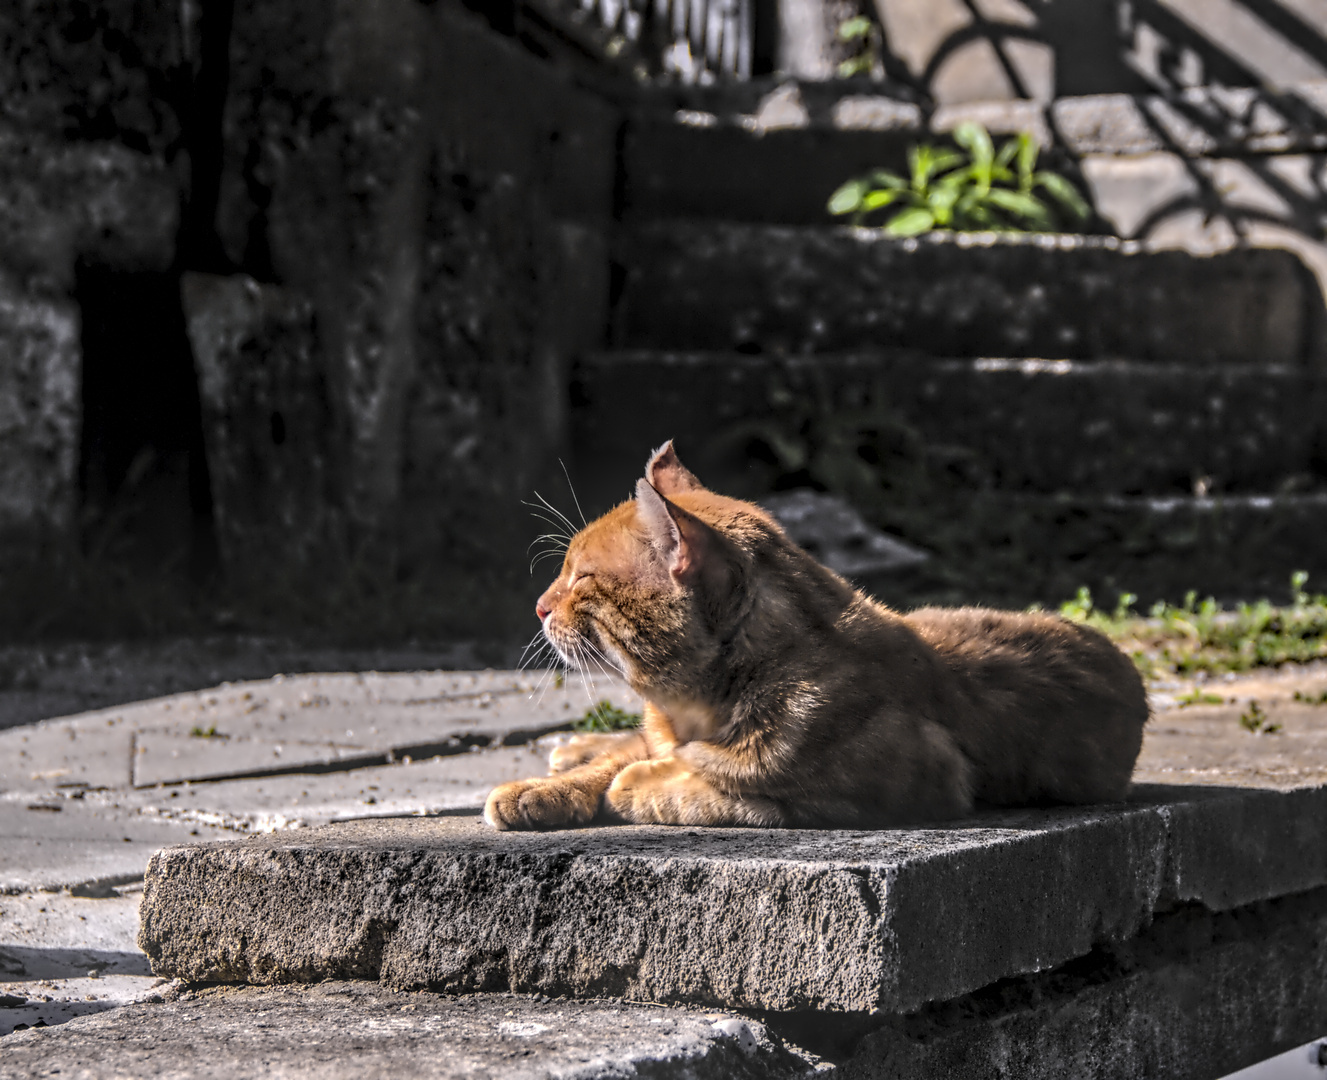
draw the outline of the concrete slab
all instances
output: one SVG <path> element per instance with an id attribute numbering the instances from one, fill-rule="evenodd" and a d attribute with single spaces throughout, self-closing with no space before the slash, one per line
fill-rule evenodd
<path id="1" fill-rule="evenodd" d="M 88 895 L 106 894 L 116 885 L 141 880 L 151 855 L 162 847 L 187 840 L 190 834 L 208 837 L 225 835 L 221 831 L 203 824 L 174 824 L 114 806 L 88 805 L 79 800 L 56 797 L 38 798 L 0 798 L 0 894 L 68 890 Z"/>
<path id="2" fill-rule="evenodd" d="M 499 835 L 472 818 L 360 822 L 230 844 L 169 848 L 154 857 L 147 876 L 140 941 L 158 974 L 192 980 L 267 983 L 344 977 L 381 978 L 386 985 L 466 992 L 498 988 L 566 995 L 613 993 L 642 999 L 776 1010 L 904 1011 L 1085 954 L 1102 943 L 1130 938 L 1161 908 L 1183 899 L 1218 907 L 1327 885 L 1327 787 L 1291 792 L 1157 786 L 1140 789 L 1128 805 L 991 814 L 944 828 L 867 832 L 626 827 Z M 1018 934 L 1008 932 L 1011 911 L 1023 920 Z"/>
<path id="3" fill-rule="evenodd" d="M 641 703 L 629 690 L 603 676 L 570 679 L 558 686 L 547 672 L 484 671 L 302 675 L 235 684 L 87 713 L 0 732 L 0 791 L 43 790 L 53 785 L 118 788 L 250 775 L 326 771 L 464 751 L 473 746 L 519 745 L 566 727 L 600 699 L 637 712 Z"/>
<path id="4" fill-rule="evenodd" d="M 1211 1080 L 1304 1044 L 1322 1034 L 1327 1008 L 1327 951 L 1315 946 L 1327 931 L 1327 896 L 1320 892 L 1222 916 L 1191 907 L 1161 918 L 1138 939 L 1118 948 L 1104 949 L 1058 970 L 1015 980 L 905 1017 L 882 1018 L 873 1031 L 839 1029 L 844 1064 L 834 1075 L 849 1080 L 947 1080 L 959 1076 L 998 1080 L 1116 1080 L 1143 1076 L 1182 1080 Z M 810 1036 L 810 1048 L 833 1052 L 834 1019 L 828 1017 L 818 1033 L 808 1022 L 779 1028 L 786 1037 Z M 1301 1058 L 1257 1076 L 1284 1078 L 1322 1074 Z"/>
<path id="5" fill-rule="evenodd" d="M 464 1078 L 491 1076 L 527 1080 L 652 1076 L 707 1080 L 777 1080 L 808 1075 L 813 1062 L 778 1044 L 759 1023 L 727 1013 L 708 1013 L 621 1002 L 558 1002 L 489 994 L 457 999 L 422 993 L 394 993 L 363 983 L 328 983 L 306 988 L 217 988 L 160 994 L 161 1001 L 130 1006 L 105 1015 L 81 1017 L 59 1027 L 21 1031 L 6 1038 L 0 1064 L 1 1080 L 44 1074 L 56 1062 L 63 1075 L 207 1078 L 316 1077 L 320 1080 L 369 1076 Z"/>
<path id="6" fill-rule="evenodd" d="M 243 680 L 267 679 L 279 673 L 480 669 L 493 664 L 509 650 L 491 644 L 474 642 L 446 643 L 390 648 L 352 648 L 247 635 L 218 634 L 204 637 L 174 637 L 167 640 L 0 646 L 0 729 Z"/>
<path id="7" fill-rule="evenodd" d="M 87 799 L 154 818 L 193 825 L 213 826 L 245 833 L 262 833 L 352 819 L 434 814 L 460 810 L 479 811 L 493 785 L 545 773 L 555 737 L 516 747 L 479 750 L 415 762 L 315 775 L 280 776 L 171 786 L 130 791 L 89 793 Z"/>
<path id="8" fill-rule="evenodd" d="M 7 1003 L 0 1007 L 0 1037 L 20 1026 L 54 1025 L 77 1016 L 102 1011 L 136 1001 L 166 982 L 151 975 L 147 960 L 135 944 L 140 892 L 115 893 L 106 898 L 94 899 L 55 894 L 0 896 L 0 1000 Z"/>

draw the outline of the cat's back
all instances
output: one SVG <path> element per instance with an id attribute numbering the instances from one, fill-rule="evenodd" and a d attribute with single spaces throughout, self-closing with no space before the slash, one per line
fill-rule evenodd
<path id="1" fill-rule="evenodd" d="M 1048 799 L 1078 803 L 1122 798 L 1139 751 L 1149 710 L 1142 681 L 1132 662 L 1101 633 L 1045 613 L 1017 613 L 976 608 L 928 609 L 913 612 L 903 619 L 938 654 L 953 681 L 945 723 L 979 772 L 977 797 L 1002 804 Z"/>

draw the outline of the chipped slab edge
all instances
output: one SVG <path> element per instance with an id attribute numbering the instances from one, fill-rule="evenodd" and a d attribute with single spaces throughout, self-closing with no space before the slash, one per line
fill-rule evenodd
<path id="1" fill-rule="evenodd" d="M 177 847 L 157 853 L 148 869 L 140 942 L 158 974 L 203 981 L 279 982 L 338 977 L 378 978 L 395 987 L 426 986 L 460 992 L 498 988 L 563 995 L 610 992 L 638 998 L 774 1010 L 904 1011 L 971 991 L 1000 978 L 1045 968 L 1138 933 L 1165 904 L 1193 901 L 1218 910 L 1327 885 L 1327 787 L 1285 792 L 1152 786 L 1124 807 L 995 815 L 956 828 L 869 833 L 619 828 L 519 835 L 487 833 L 474 819 L 427 819 L 427 824 L 375 822 L 230 844 Z M 1023 912 L 1025 932 L 1008 934 L 1010 912 Z"/>

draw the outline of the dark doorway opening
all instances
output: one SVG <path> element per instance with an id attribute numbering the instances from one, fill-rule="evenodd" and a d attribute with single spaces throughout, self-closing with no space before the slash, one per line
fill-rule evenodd
<path id="1" fill-rule="evenodd" d="M 83 365 L 82 394 L 83 418 L 79 469 L 82 539 L 86 555 L 159 580 L 167 576 L 200 583 L 213 573 L 217 565 L 210 484 L 205 457 L 198 389 L 182 312 L 178 273 L 118 273 L 91 267 L 79 267 L 76 295 L 81 308 Z"/>

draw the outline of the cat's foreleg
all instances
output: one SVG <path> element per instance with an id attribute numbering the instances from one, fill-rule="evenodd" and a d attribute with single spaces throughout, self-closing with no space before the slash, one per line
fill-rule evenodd
<path id="1" fill-rule="evenodd" d="M 588 733 L 575 736 L 565 744 L 554 749 L 550 755 L 550 774 L 559 774 L 577 766 L 590 763 L 602 753 L 616 753 L 625 750 L 635 753 L 638 748 L 635 742 L 644 739 L 645 751 L 630 759 L 670 757 L 679 744 L 671 720 L 664 711 L 648 701 L 644 708 L 643 722 L 637 730 L 617 733 Z"/>
<path id="2" fill-rule="evenodd" d="M 686 762 L 676 757 L 643 761 L 626 766 L 613 780 L 605 799 L 609 809 L 629 822 L 640 824 L 646 823 L 713 826 L 731 825 L 776 827 L 786 823 L 786 814 L 780 805 L 767 798 L 733 795 L 722 791 Z"/>
<path id="3" fill-rule="evenodd" d="M 603 753 L 613 753 L 628 749 L 642 738 L 640 732 L 629 731 L 614 733 L 590 733 L 573 736 L 568 742 L 554 748 L 550 754 L 550 774 L 556 775 L 590 762 Z"/>
<path id="4" fill-rule="evenodd" d="M 602 753 L 592 761 L 551 777 L 539 777 L 499 785 L 489 794 L 483 816 L 489 824 L 500 829 L 533 829 L 585 824 L 594 818 L 599 811 L 605 792 L 621 769 L 647 756 L 645 741 L 640 737 L 623 742 L 615 749 Z"/>

